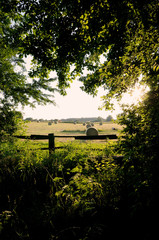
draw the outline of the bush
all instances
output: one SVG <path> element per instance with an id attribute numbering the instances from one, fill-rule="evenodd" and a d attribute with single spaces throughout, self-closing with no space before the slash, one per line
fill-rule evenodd
<path id="1" fill-rule="evenodd" d="M 22 114 L 9 106 L 2 106 L 4 107 L 0 107 L 0 142 L 7 141 L 11 138 L 11 136 L 19 131 L 22 131 L 22 127 L 24 124 L 22 120 Z"/>
<path id="2" fill-rule="evenodd" d="M 157 88 L 151 90 L 147 95 L 144 101 L 139 106 L 125 107 L 124 112 L 119 119 L 119 123 L 125 126 L 123 130 L 123 134 L 121 143 L 119 147 L 120 153 L 124 154 L 124 159 L 122 168 L 122 172 L 124 181 L 121 198 L 122 199 L 121 204 L 123 211 L 127 217 L 136 228 L 136 233 L 139 229 L 142 234 L 141 239 L 155 239 L 155 235 L 157 234 L 156 221 L 156 217 L 158 216 L 159 208 L 158 204 L 159 200 L 159 164 L 158 160 L 159 148 L 159 91 Z"/>

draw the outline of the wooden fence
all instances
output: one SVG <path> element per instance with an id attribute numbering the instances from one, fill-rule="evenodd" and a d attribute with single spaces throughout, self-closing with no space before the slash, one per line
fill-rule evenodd
<path id="1" fill-rule="evenodd" d="M 54 149 L 64 148 L 62 147 L 55 147 L 55 138 L 74 138 L 76 140 L 99 140 L 103 139 L 104 140 L 111 139 L 113 140 L 118 138 L 117 135 L 113 134 L 115 135 L 104 135 L 90 136 L 80 135 L 82 136 L 77 135 L 79 136 L 68 136 L 70 135 L 64 136 L 56 136 L 52 133 L 51 133 L 47 135 L 38 135 L 22 136 L 16 136 L 14 137 L 22 139 L 39 140 L 44 140 L 48 139 L 48 148 L 41 148 L 41 150 L 49 150 L 49 154 L 50 154 L 56 150 Z"/>

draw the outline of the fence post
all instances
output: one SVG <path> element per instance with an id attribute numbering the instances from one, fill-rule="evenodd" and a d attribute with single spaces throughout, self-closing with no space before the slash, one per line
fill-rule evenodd
<path id="1" fill-rule="evenodd" d="M 51 151 L 55 151 L 55 141 L 54 134 L 48 134 L 49 144 L 49 155 L 53 152 Z"/>

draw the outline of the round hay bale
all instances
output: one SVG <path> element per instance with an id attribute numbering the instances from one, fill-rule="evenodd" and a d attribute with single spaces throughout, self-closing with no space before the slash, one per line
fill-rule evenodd
<path id="1" fill-rule="evenodd" d="M 98 132 L 96 128 L 91 127 L 86 130 L 86 135 L 89 136 L 97 136 L 98 134 Z"/>
<path id="2" fill-rule="evenodd" d="M 91 128 L 91 124 L 87 124 L 86 126 L 87 130 L 89 128 Z"/>

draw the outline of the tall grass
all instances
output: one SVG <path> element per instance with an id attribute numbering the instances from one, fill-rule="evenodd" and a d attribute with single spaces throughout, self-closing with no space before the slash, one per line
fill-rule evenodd
<path id="1" fill-rule="evenodd" d="M 138 171 L 132 164 L 132 161 L 125 156 L 122 162 L 118 163 L 118 160 L 114 160 L 113 156 L 117 154 L 116 151 L 120 146 L 118 142 L 106 143 L 98 145 L 97 143 L 83 142 L 78 141 L 62 143 L 65 148 L 57 150 L 50 156 L 48 151 L 44 151 L 38 150 L 36 146 L 28 141 L 12 141 L 0 145 L 0 239 L 5 240 L 19 240 L 23 239 L 34 240 L 44 239 L 49 240 L 95 240 L 116 239 L 120 237 L 122 239 L 142 239 L 147 240 L 156 238 L 155 226 L 150 226 L 152 217 L 152 211 L 153 207 L 148 197 L 151 192 L 151 185 L 148 181 L 149 177 L 147 173 L 147 169 L 143 166 L 144 182 L 142 171 Z M 132 233 L 127 236 L 127 232 Z"/>
<path id="2" fill-rule="evenodd" d="M 57 150 L 50 158 L 47 152 L 28 150 L 32 147 L 29 142 L 21 143 L 19 141 L 15 143 L 3 144 L 0 148 L 0 219 L 0 234 L 1 238 L 6 240 L 11 239 L 54 239 L 102 239 L 113 215 L 118 207 L 120 183 L 118 173 L 119 166 L 116 165 L 111 157 L 113 150 L 113 146 L 105 145 L 101 151 L 96 150 L 92 150 L 90 144 L 82 144 L 79 142 L 65 144 L 65 149 Z M 104 219 L 103 213 L 106 214 Z"/>

